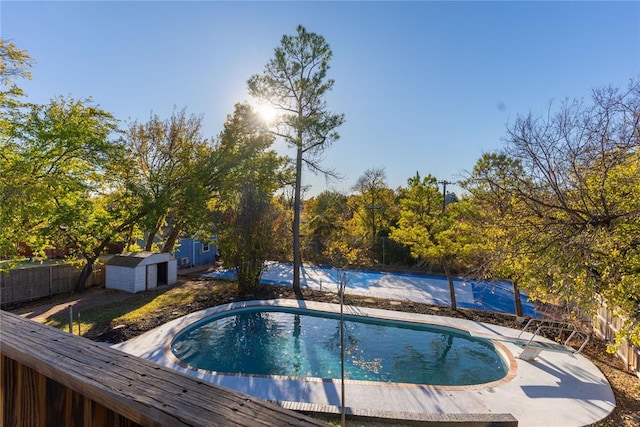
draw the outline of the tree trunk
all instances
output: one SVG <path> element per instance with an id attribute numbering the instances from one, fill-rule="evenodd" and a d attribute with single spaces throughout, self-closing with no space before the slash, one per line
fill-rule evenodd
<path id="1" fill-rule="evenodd" d="M 442 261 L 441 264 L 442 267 L 445 272 L 448 281 L 450 293 L 451 305 L 452 312 L 457 310 L 457 304 L 453 277 L 447 264 L 446 261 Z"/>
<path id="2" fill-rule="evenodd" d="M 167 239 L 162 249 L 163 254 L 164 253 L 172 253 L 179 236 L 180 232 L 180 228 L 174 226 L 171 230 Z"/>
<path id="3" fill-rule="evenodd" d="M 90 276 L 93 271 L 93 267 L 95 262 L 99 256 L 109 244 L 111 240 L 111 237 L 108 237 L 101 242 L 92 252 L 91 256 L 85 253 L 84 255 L 86 260 L 86 263 L 82 270 L 75 287 L 74 292 L 83 292 L 86 286 L 86 282 Z"/>
<path id="4" fill-rule="evenodd" d="M 299 299 L 303 299 L 300 282 L 300 273 L 302 261 L 301 259 L 300 242 L 300 233 L 301 187 L 302 159 L 303 153 L 301 143 L 297 147 L 296 170 L 296 180 L 294 192 L 294 212 L 292 229 L 293 237 L 293 288 L 297 298 Z"/>
<path id="5" fill-rule="evenodd" d="M 147 251 L 151 251 L 153 246 L 153 245 L 156 235 L 160 228 L 161 220 L 158 220 L 155 225 L 153 229 L 149 232 L 144 250 Z"/>
<path id="6" fill-rule="evenodd" d="M 519 317 L 523 317 L 523 312 L 520 294 L 518 285 L 517 285 L 516 281 L 513 281 L 514 300 L 515 306 L 516 316 Z"/>
<path id="7" fill-rule="evenodd" d="M 111 242 L 112 238 L 130 227 L 133 227 L 135 223 L 147 214 L 144 212 L 140 212 L 128 221 L 112 230 L 112 235 L 102 240 L 90 253 L 92 254 L 83 253 L 86 260 L 86 263 L 82 270 L 75 287 L 74 292 L 83 292 L 85 289 L 86 282 L 93 271 L 93 265 L 100 255 L 109 244 Z"/>
<path id="8" fill-rule="evenodd" d="M 78 292 L 80 293 L 84 291 L 86 287 L 86 283 L 88 279 L 93 271 L 93 266 L 96 258 L 87 258 L 87 261 L 82 270 L 75 287 L 74 292 Z"/>
<path id="9" fill-rule="evenodd" d="M 132 243 L 133 239 L 133 234 L 135 226 L 135 225 L 132 224 L 128 229 L 127 234 L 125 238 L 125 242 L 124 251 L 126 252 L 130 252 L 131 250 Z"/>

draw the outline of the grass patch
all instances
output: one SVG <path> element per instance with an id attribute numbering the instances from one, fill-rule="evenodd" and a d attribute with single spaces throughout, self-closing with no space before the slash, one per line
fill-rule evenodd
<path id="1" fill-rule="evenodd" d="M 74 333 L 78 334 L 78 321 L 80 326 L 81 335 L 84 335 L 98 325 L 112 322 L 113 320 L 126 315 L 133 310 L 137 310 L 140 304 L 146 304 L 148 299 L 143 296 L 138 298 L 134 297 L 120 302 L 115 302 L 99 307 L 90 308 L 78 313 L 75 310 L 73 314 L 74 328 Z M 69 332 L 69 318 L 67 310 L 62 312 L 48 318 L 44 323 L 47 325 L 60 329 L 66 332 Z"/>
<path id="2" fill-rule="evenodd" d="M 209 293 L 208 287 L 186 289 L 181 287 L 176 287 L 150 300 L 137 308 L 128 310 L 113 319 L 117 322 L 135 323 L 148 318 L 165 311 L 171 307 L 187 306 L 195 302 L 199 296 Z"/>
<path id="3" fill-rule="evenodd" d="M 121 324 L 130 325 L 142 324 L 154 319 L 172 317 L 178 317 L 187 313 L 193 306 L 199 298 L 207 298 L 216 284 L 210 285 L 204 284 L 200 286 L 183 287 L 178 286 L 162 290 L 150 291 L 134 294 L 123 300 L 86 309 L 79 312 L 74 309 L 73 317 L 74 333 L 78 334 L 79 329 L 82 336 L 95 335 L 95 330 L 113 327 Z M 67 309 L 62 311 L 46 319 L 45 324 L 69 332 L 69 317 Z"/>

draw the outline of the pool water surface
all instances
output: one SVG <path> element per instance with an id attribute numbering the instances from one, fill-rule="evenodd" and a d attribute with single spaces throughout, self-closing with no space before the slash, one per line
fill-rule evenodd
<path id="1" fill-rule="evenodd" d="M 250 307 L 231 311 L 203 319 L 182 330 L 171 340 L 171 351 L 181 362 L 195 368 L 219 373 L 340 379 L 340 326 L 338 314 L 301 309 L 277 307 Z M 490 341 L 472 337 L 463 331 L 439 326 L 350 315 L 345 315 L 345 377 L 350 380 L 437 385 L 472 385 L 488 383 L 506 377 L 509 367 Z"/>

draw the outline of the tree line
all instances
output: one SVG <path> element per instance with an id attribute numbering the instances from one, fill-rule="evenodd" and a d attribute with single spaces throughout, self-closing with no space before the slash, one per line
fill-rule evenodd
<path id="1" fill-rule="evenodd" d="M 18 253 L 18 243 L 26 244 L 38 254 L 51 247 L 65 248 L 70 257 L 84 265 L 77 289 L 82 289 L 98 258 L 110 244 L 118 243 L 126 250 L 149 250 L 172 252 L 180 235 L 197 236 L 205 242 L 212 238 L 214 228 L 227 233 L 226 226 L 214 227 L 214 220 L 225 216 L 217 213 L 232 210 L 239 195 L 249 186 L 255 191 L 271 195 L 291 179 L 286 159 L 273 151 L 274 136 L 266 130 L 256 112 L 247 103 L 238 103 L 229 115 L 220 134 L 209 138 L 202 136 L 202 117 L 175 109 L 168 119 L 153 114 L 144 122 L 135 121 L 122 125 L 115 117 L 90 99 L 75 99 L 69 96 L 53 98 L 46 104 L 29 103 L 19 85 L 19 79 L 30 78 L 31 57 L 10 42 L 0 39 L 2 90 L 0 97 L 1 118 L 0 161 L 0 257 L 9 257 Z"/>
<path id="2" fill-rule="evenodd" d="M 327 77 L 332 52 L 324 38 L 299 26 L 294 35 L 285 35 L 261 74 L 252 75 L 247 84 L 250 95 L 273 106 L 279 114 L 267 124 L 248 103 L 238 103 L 218 136 L 202 136 L 202 117 L 176 109 L 168 119 L 152 115 L 147 121 L 122 124 L 91 100 L 58 97 L 42 105 L 26 102 L 18 81 L 31 77 L 32 58 L 9 41 L 0 40 L 1 71 L 0 118 L 0 256 L 16 255 L 16 242 L 23 242 L 39 251 L 54 245 L 63 246 L 84 263 L 83 277 L 87 277 L 100 254 L 113 242 L 123 243 L 125 250 L 141 249 L 173 252 L 179 235 L 195 235 L 206 241 L 215 231 L 226 263 L 237 270 L 241 288 L 248 291 L 257 285 L 266 258 L 294 262 L 294 288 L 301 297 L 299 270 L 302 260 L 337 266 L 363 266 L 380 265 L 438 270 L 449 278 L 453 309 L 457 308 L 452 276 L 507 280 L 539 301 L 560 303 L 572 313 L 590 314 L 601 301 L 620 309 L 628 320 L 619 334 L 640 344 L 640 285 L 640 81 L 632 79 L 625 88 L 606 87 L 593 89 L 589 100 L 567 100 L 550 109 L 546 117 L 520 116 L 506 128 L 503 150 L 483 154 L 471 171 L 460 174 L 461 195 L 443 193 L 436 177 L 416 172 L 402 188 L 388 188 L 384 167 L 370 168 L 356 182 L 349 194 L 327 191 L 303 201 L 302 167 L 334 177 L 338 174 L 320 164 L 322 153 L 339 138 L 337 131 L 345 116 L 330 112 L 325 98 L 335 82 Z M 277 154 L 272 145 L 279 137 L 296 150 L 294 160 Z"/>
<path id="3" fill-rule="evenodd" d="M 564 100 L 545 117 L 519 116 L 506 130 L 503 149 L 483 154 L 471 170 L 462 174 L 458 184 L 463 190 L 461 196 L 444 195 L 435 176 L 414 174 L 403 188 L 391 189 L 386 186 L 384 168 L 369 169 L 359 178 L 350 195 L 326 191 L 305 203 L 307 258 L 323 263 L 415 265 L 438 270 L 449 278 L 452 308 L 456 307 L 452 276 L 511 281 L 516 294 L 523 289 L 532 299 L 561 305 L 569 316 L 589 317 L 602 303 L 612 307 L 627 320 L 618 335 L 638 345 L 640 336 L 640 81 L 633 78 L 625 88 L 608 87 L 592 89 L 590 100 Z"/>

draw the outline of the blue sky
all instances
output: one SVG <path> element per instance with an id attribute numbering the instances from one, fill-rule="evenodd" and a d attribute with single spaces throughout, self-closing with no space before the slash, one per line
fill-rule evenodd
<path id="1" fill-rule="evenodd" d="M 608 85 L 625 87 L 630 79 L 640 77 L 640 2 L 268 2 L 186 2 L 130 1 L 16 2 L 4 0 L 0 3 L 0 34 L 34 57 L 33 80 L 22 84 L 32 102 L 44 102 L 60 94 L 91 98 L 122 121 L 122 126 L 134 119 L 146 121 L 152 112 L 167 118 L 175 106 L 204 117 L 204 137 L 217 136 L 236 102 L 248 100 L 247 78 L 262 71 L 284 34 L 293 34 L 298 23 L 326 38 L 334 53 L 329 76 L 336 81 L 327 103 L 333 112 L 345 113 L 346 122 L 339 130 L 341 137 L 327 152 L 323 165 L 347 176 L 328 187 L 348 193 L 355 180 L 368 168 L 385 167 L 390 187 L 404 186 L 415 171 L 453 182 L 473 166 L 482 153 L 501 149 L 507 125 L 519 115 L 541 115 L 565 98 L 588 98 L 592 88 Z M 327 189 L 324 179 L 306 172 L 302 182 L 312 186 L 307 196 Z"/>

